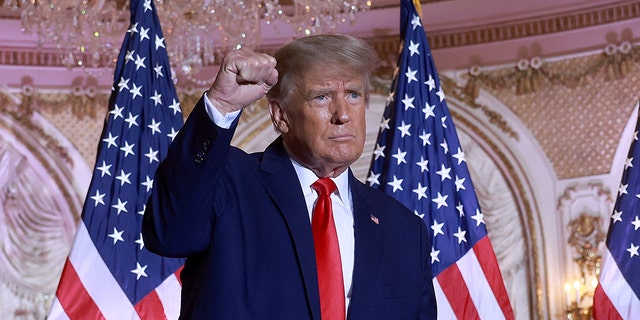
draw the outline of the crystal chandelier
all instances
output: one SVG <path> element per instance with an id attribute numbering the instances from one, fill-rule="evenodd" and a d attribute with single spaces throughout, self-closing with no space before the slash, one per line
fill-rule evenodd
<path id="1" fill-rule="evenodd" d="M 260 27 L 262 23 L 271 24 L 281 21 L 292 28 L 295 34 L 302 36 L 317 33 L 333 33 L 342 22 L 354 22 L 356 13 L 370 8 L 371 0 L 194 0 L 190 1 L 170 0 L 153 0 L 156 5 L 174 70 L 185 75 L 194 75 L 204 66 L 215 64 L 219 55 L 229 50 L 243 46 L 254 48 L 260 45 L 261 34 Z M 28 33 L 36 33 L 41 47 L 54 46 L 62 55 L 62 61 L 68 68 L 86 68 L 110 66 L 114 63 L 129 21 L 129 3 L 125 0 L 0 0 L 0 5 L 20 12 L 23 30 Z"/>

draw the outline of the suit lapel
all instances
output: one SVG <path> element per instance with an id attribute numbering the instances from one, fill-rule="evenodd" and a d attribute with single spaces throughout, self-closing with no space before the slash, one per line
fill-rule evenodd
<path id="1" fill-rule="evenodd" d="M 349 174 L 354 210 L 354 221 L 355 253 L 354 268 L 352 284 L 352 298 L 350 303 L 348 319 L 365 319 L 372 299 L 370 297 L 372 292 L 374 292 L 379 276 L 382 255 L 383 233 L 381 224 L 385 222 L 378 219 L 383 213 L 377 214 L 372 206 L 368 204 L 366 186 L 356 179 L 350 170 Z"/>
<path id="2" fill-rule="evenodd" d="M 320 305 L 313 235 L 305 201 L 297 176 L 289 158 L 284 150 L 282 139 L 278 138 L 265 150 L 260 168 L 262 173 L 262 181 L 268 193 L 280 210 L 291 235 L 304 281 L 304 285 L 307 295 L 307 302 L 310 307 L 314 319 L 320 319 Z"/>

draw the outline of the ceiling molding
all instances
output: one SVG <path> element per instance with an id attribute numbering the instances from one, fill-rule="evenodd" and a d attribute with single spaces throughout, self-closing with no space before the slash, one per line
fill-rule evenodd
<path id="1" fill-rule="evenodd" d="M 578 53 L 588 50 L 604 49 L 607 44 L 626 41 L 633 43 L 640 41 L 640 34 L 632 34 L 640 21 L 640 1 L 615 1 L 609 0 L 589 1 L 587 6 L 584 1 L 568 0 L 561 5 L 554 1 L 544 0 L 514 4 L 493 0 L 485 0 L 470 7 L 467 0 L 423 3 L 424 24 L 439 71 L 465 69 L 475 65 L 495 65 L 515 62 L 522 58 L 545 57 Z M 0 25 L 5 32 L 0 37 L 0 70 L 8 76 L 0 85 L 15 85 L 20 73 L 42 75 L 32 70 L 47 68 L 52 72 L 65 67 L 60 54 L 53 48 L 39 47 L 35 36 L 22 33 L 19 20 L 15 18 L 0 19 Z M 397 7 L 384 7 L 360 13 L 356 24 L 341 26 L 337 32 L 351 34 L 367 39 L 387 63 L 393 64 L 397 58 L 399 39 L 398 21 L 399 11 Z M 263 29 L 263 44 L 258 50 L 271 53 L 294 36 L 282 32 L 278 26 L 270 25 Z M 89 74 L 110 74 L 113 67 L 111 58 L 105 57 L 100 65 Z M 110 76 L 98 81 L 105 86 L 111 86 Z M 77 77 L 83 73 L 70 72 L 69 76 Z M 55 81 L 60 81 L 59 76 L 54 76 Z"/>

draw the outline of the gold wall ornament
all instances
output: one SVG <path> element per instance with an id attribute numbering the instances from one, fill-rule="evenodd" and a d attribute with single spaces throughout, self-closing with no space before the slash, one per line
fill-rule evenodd
<path id="1" fill-rule="evenodd" d="M 29 131 L 39 136 L 39 143 L 57 156 L 70 166 L 73 166 L 73 159 L 67 154 L 67 149 L 60 144 L 56 139 L 44 131 L 42 127 L 35 124 L 32 119 L 35 109 L 33 105 L 31 96 L 25 96 L 19 105 L 11 103 L 8 97 L 0 92 L 0 112 L 9 116 Z"/>
<path id="2" fill-rule="evenodd" d="M 605 56 L 605 67 L 608 76 L 612 79 L 622 79 L 628 74 L 633 66 L 634 61 L 640 61 L 640 47 L 636 46 L 635 48 L 628 42 L 624 42 L 619 47 L 612 44 L 606 46 L 604 50 Z"/>
<path id="3" fill-rule="evenodd" d="M 519 135 L 509 124 L 502 115 L 488 106 L 481 104 L 476 101 L 479 93 L 479 88 L 474 85 L 470 87 L 468 83 L 463 87 L 459 85 L 454 81 L 448 77 L 441 75 L 439 75 L 442 87 L 447 97 L 460 101 L 462 105 L 475 109 L 481 110 L 487 118 L 489 123 L 495 126 L 505 134 L 517 141 L 519 141 Z"/>
<path id="4" fill-rule="evenodd" d="M 33 95 L 24 100 L 23 105 L 28 105 L 28 108 L 40 111 L 47 111 L 52 113 L 67 112 L 69 109 L 77 119 L 81 120 L 87 117 L 93 119 L 100 118 L 106 112 L 109 98 L 109 93 L 100 93 L 92 97 L 85 94 L 77 94 L 66 92 L 56 92 L 36 91 Z"/>
<path id="5" fill-rule="evenodd" d="M 466 92 L 477 96 L 479 86 L 485 85 L 493 89 L 513 88 L 518 95 L 535 93 L 545 84 L 551 86 L 560 85 L 568 87 L 574 87 L 595 76 L 599 73 L 605 72 L 609 80 L 624 78 L 633 68 L 634 63 L 640 63 L 640 45 L 624 42 L 619 45 L 610 44 L 605 47 L 600 57 L 591 64 L 574 73 L 568 73 L 563 70 L 557 70 L 552 67 L 547 66 L 542 58 L 536 57 L 529 59 L 520 59 L 512 70 L 498 74 L 484 71 L 478 66 L 472 66 L 469 70 Z"/>
<path id="6" fill-rule="evenodd" d="M 567 300 L 570 302 L 567 307 L 566 316 L 567 319 L 591 319 L 593 296 L 596 288 L 601 267 L 601 256 L 598 249 L 600 245 L 604 241 L 606 236 L 602 229 L 602 219 L 597 214 L 591 214 L 583 211 L 577 218 L 569 222 L 568 228 L 569 232 L 568 244 L 572 247 L 575 253 L 574 262 L 579 266 L 579 278 L 565 285 L 565 289 L 567 293 Z M 572 296 L 575 292 L 575 298 Z"/>

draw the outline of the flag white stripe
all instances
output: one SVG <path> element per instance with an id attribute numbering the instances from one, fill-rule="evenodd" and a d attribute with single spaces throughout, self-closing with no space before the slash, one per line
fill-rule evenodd
<path id="1" fill-rule="evenodd" d="M 84 223 L 79 223 L 72 251 L 69 256 L 69 260 L 74 267 L 85 288 L 106 319 L 139 319 L 137 312 L 114 278 L 93 244 Z M 132 266 L 132 271 L 136 266 Z"/>
<path id="2" fill-rule="evenodd" d="M 50 309 L 49 315 L 46 319 L 53 320 L 70 320 L 66 313 L 59 302 L 60 301 L 56 298 L 55 298 Z"/>
<path id="3" fill-rule="evenodd" d="M 181 293 L 181 285 L 174 273 L 169 277 L 161 284 L 155 289 L 163 306 L 165 314 L 168 319 L 178 319 L 180 310 L 180 295 L 175 293 Z"/>
<path id="4" fill-rule="evenodd" d="M 625 279 L 608 249 L 605 253 L 605 258 L 600 276 L 600 284 L 603 290 L 609 298 L 611 302 L 623 319 L 631 319 L 637 316 L 637 310 L 640 310 L 640 301 Z"/>
<path id="5" fill-rule="evenodd" d="M 456 320 L 456 316 L 454 312 L 439 283 L 438 279 L 434 277 L 433 280 L 434 290 L 436 298 L 437 308 L 437 312 L 438 320 Z"/>
<path id="6" fill-rule="evenodd" d="M 490 319 L 494 320 L 505 319 L 505 316 L 496 299 L 488 282 L 475 253 L 473 250 L 469 250 L 457 263 L 460 272 L 469 290 L 469 294 L 474 303 L 479 316 L 482 319 Z"/>

